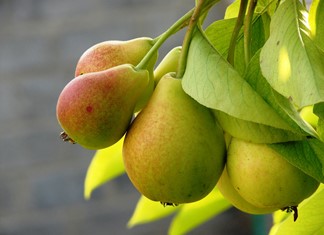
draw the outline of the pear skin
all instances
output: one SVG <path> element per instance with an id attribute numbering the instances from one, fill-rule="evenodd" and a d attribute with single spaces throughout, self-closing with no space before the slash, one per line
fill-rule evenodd
<path id="1" fill-rule="evenodd" d="M 125 41 L 115 40 L 106 41 L 98 43 L 87 49 L 81 56 L 76 66 L 75 73 L 75 77 L 87 73 L 91 72 L 95 72 L 105 70 L 119 65 L 126 64 L 131 64 L 135 66 L 140 62 L 152 47 L 154 44 L 154 39 L 147 37 L 141 37 Z M 145 90 L 141 96 L 138 100 L 136 105 L 135 110 L 138 111 L 145 105 L 152 94 L 154 87 L 153 69 L 157 59 L 159 53 L 155 53 L 149 62 L 148 65 L 145 69 L 149 71 L 150 80 Z"/>
<path id="2" fill-rule="evenodd" d="M 105 148 L 117 142 L 125 133 L 133 116 L 135 105 L 137 100 L 145 89 L 149 81 L 149 76 L 148 71 L 144 70 L 136 71 L 133 65 L 125 64 L 101 71 L 83 74 L 72 80 L 66 85 L 59 96 L 56 109 L 58 121 L 68 137 L 85 148 L 90 149 L 98 149 Z"/>
<path id="3" fill-rule="evenodd" d="M 279 209 L 277 208 L 263 208 L 257 207 L 254 205 L 248 202 L 243 198 L 240 195 L 235 189 L 231 183 L 229 179 L 227 171 L 226 166 L 225 166 L 224 170 L 218 182 L 217 183 L 217 187 L 221 193 L 224 197 L 226 199 L 236 208 L 243 212 L 251 214 L 266 214 L 271 213 Z"/>
<path id="4" fill-rule="evenodd" d="M 154 201 L 159 201 L 164 205 L 174 205 L 192 202 L 199 200 L 206 196 L 215 186 L 222 172 L 224 165 L 226 148 L 222 129 L 216 123 L 210 110 L 198 103 L 183 91 L 181 83 L 181 79 L 175 79 L 170 74 L 166 74 L 159 82 L 147 106 L 140 112 L 133 122 L 126 134 L 123 147 L 123 157 L 126 173 L 138 191 L 148 198 Z"/>
<path id="5" fill-rule="evenodd" d="M 98 43 L 94 45 L 89 48 L 82 54 L 77 63 L 75 71 L 75 77 L 87 73 L 91 72 L 95 72 L 104 70 L 123 64 L 131 64 L 135 66 L 140 62 L 152 47 L 154 44 L 153 39 L 146 37 L 141 37 L 130 40 L 125 41 L 115 40 L 106 41 Z M 147 70 L 152 71 L 155 64 L 157 57 L 157 53 L 151 60 L 148 66 Z"/>
<path id="6" fill-rule="evenodd" d="M 161 61 L 158 65 L 154 71 L 154 78 L 155 86 L 157 85 L 160 80 L 165 74 L 173 72 L 177 72 L 178 66 L 179 61 L 181 53 L 181 45 L 170 50 Z"/>
<path id="7" fill-rule="evenodd" d="M 295 207 L 305 199 L 313 194 L 319 186 L 319 182 L 292 165 L 287 161 L 278 153 L 265 144 L 257 144 L 249 142 L 233 137 L 230 144 L 228 151 L 226 167 L 230 181 L 237 192 L 247 201 L 256 207 L 265 208 L 274 208 L 281 209 Z"/>

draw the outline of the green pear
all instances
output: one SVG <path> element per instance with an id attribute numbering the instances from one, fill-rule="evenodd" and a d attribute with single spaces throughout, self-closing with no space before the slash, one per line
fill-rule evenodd
<path id="1" fill-rule="evenodd" d="M 281 209 L 296 207 L 302 201 L 313 194 L 319 185 L 319 182 L 292 165 L 287 161 L 277 152 L 265 144 L 257 144 L 249 142 L 233 137 L 229 146 L 226 165 L 228 174 L 230 181 L 237 192 L 247 201 L 253 205 L 260 208 Z"/>
<path id="2" fill-rule="evenodd" d="M 314 128 L 317 128 L 317 124 L 318 124 L 319 117 L 313 113 L 313 105 L 311 105 L 309 106 L 303 107 L 300 112 L 300 114 L 303 120 L 304 120 Z"/>
<path id="3" fill-rule="evenodd" d="M 224 166 L 226 149 L 222 130 L 216 122 L 210 110 L 193 99 L 182 90 L 181 79 L 175 79 L 170 74 L 166 74 L 159 82 L 150 100 L 147 105 L 138 115 L 133 122 L 126 134 L 123 147 L 123 157 L 126 173 L 135 187 L 146 197 L 154 201 L 159 201 L 164 205 L 174 205 L 192 202 L 199 200 L 206 196 L 215 186 L 222 172 Z"/>
<path id="4" fill-rule="evenodd" d="M 149 73 L 145 70 L 135 70 L 134 66 L 128 64 L 124 64 L 103 71 L 87 73 L 79 76 L 69 82 L 62 91 L 58 99 L 56 110 L 57 114 L 57 118 L 64 131 L 63 137 L 67 140 L 71 140 L 88 149 L 99 149 L 107 147 L 117 142 L 125 133 L 133 116 L 135 105 L 137 100 L 145 89 L 149 81 Z"/>
<path id="5" fill-rule="evenodd" d="M 226 166 L 225 166 L 224 170 L 218 182 L 217 183 L 217 187 L 221 193 L 224 197 L 226 199 L 236 208 L 243 212 L 251 214 L 266 214 L 271 213 L 277 210 L 279 208 L 263 208 L 257 207 L 252 204 L 248 202 L 243 198 L 241 196 L 235 189 L 229 179 L 227 171 Z"/>
<path id="6" fill-rule="evenodd" d="M 75 77 L 85 73 L 94 72 L 105 70 L 119 65 L 126 64 L 131 64 L 135 66 L 139 63 L 154 45 L 154 39 L 147 37 L 142 37 L 129 40 L 125 41 L 115 40 L 106 41 L 98 43 L 87 49 L 78 60 L 75 71 Z M 155 53 L 150 60 L 147 67 L 148 68 L 144 68 L 149 71 L 150 78 L 150 82 L 148 83 L 147 87 L 137 102 L 135 110 L 138 111 L 146 104 L 152 93 L 154 88 L 153 70 L 159 53 Z"/>
<path id="7" fill-rule="evenodd" d="M 157 85 L 160 80 L 165 74 L 173 72 L 177 72 L 179 59 L 180 59 L 181 51 L 181 45 L 170 50 L 161 61 L 158 65 L 154 71 L 154 78 L 155 86 Z"/>

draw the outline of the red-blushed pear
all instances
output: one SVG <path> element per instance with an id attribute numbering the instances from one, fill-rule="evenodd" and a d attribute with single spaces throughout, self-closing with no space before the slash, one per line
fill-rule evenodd
<path id="1" fill-rule="evenodd" d="M 279 209 L 277 208 L 260 208 L 253 205 L 240 196 L 231 183 L 229 179 L 227 171 L 226 166 L 225 166 L 224 170 L 218 182 L 217 183 L 217 187 L 221 193 L 224 197 L 226 199 L 236 208 L 246 213 L 253 214 L 266 214 L 271 213 Z"/>
<path id="2" fill-rule="evenodd" d="M 312 195 L 319 186 L 319 182 L 291 164 L 278 153 L 266 144 L 257 144 L 249 142 L 233 137 L 229 146 L 227 157 L 226 167 L 230 181 L 235 189 L 242 198 L 258 208 L 279 209 L 283 209 L 296 208 L 300 202 Z"/>
<path id="3" fill-rule="evenodd" d="M 181 79 L 175 79 L 170 74 L 166 74 L 159 82 L 150 100 L 147 105 L 138 115 L 132 123 L 126 134 L 123 147 L 123 157 L 126 173 L 135 187 L 146 197 L 154 201 L 159 201 L 164 205 L 174 205 L 192 202 L 202 199 L 214 188 L 224 168 L 226 148 L 222 129 L 217 124 L 210 110 L 193 99 L 182 90 Z"/>
<path id="4" fill-rule="evenodd" d="M 179 47 L 175 47 L 168 52 L 158 65 L 154 71 L 154 78 L 155 86 L 156 86 L 162 77 L 166 74 L 172 72 L 177 72 L 179 59 L 180 59 L 181 51 L 182 46 L 177 46 Z"/>
<path id="5" fill-rule="evenodd" d="M 141 37 L 125 41 L 117 40 L 104 41 L 96 44 L 87 49 L 81 56 L 78 61 L 76 66 L 75 73 L 76 77 L 83 74 L 91 72 L 95 72 L 104 70 L 123 64 L 131 64 L 135 66 L 140 62 L 152 47 L 154 44 L 154 39 L 147 37 Z M 157 53 L 151 60 L 147 69 L 152 72 L 157 58 Z"/>
<path id="6" fill-rule="evenodd" d="M 101 71 L 83 74 L 72 80 L 64 87 L 58 99 L 56 110 L 57 114 L 57 118 L 64 131 L 65 139 L 71 140 L 88 149 L 99 149 L 107 147 L 117 142 L 125 133 L 129 125 L 133 115 L 136 101 L 145 89 L 149 81 L 149 76 L 148 71 L 144 70 L 137 71 L 133 65 L 125 64 Z"/>
<path id="7" fill-rule="evenodd" d="M 75 77 L 87 73 L 100 71 L 108 69 L 119 65 L 126 64 L 131 64 L 135 66 L 139 64 L 140 62 L 153 46 L 154 44 L 154 39 L 147 37 L 140 37 L 133 39 L 124 41 L 118 40 L 114 40 L 104 41 L 96 44 L 87 49 L 81 56 L 78 61 L 76 66 L 75 73 Z M 157 59 L 158 53 L 155 53 L 150 60 L 147 66 L 145 69 L 149 71 L 150 81 L 147 86 L 147 87 L 137 102 L 135 109 L 137 111 L 141 109 L 147 102 L 152 93 L 154 88 L 153 70 Z"/>

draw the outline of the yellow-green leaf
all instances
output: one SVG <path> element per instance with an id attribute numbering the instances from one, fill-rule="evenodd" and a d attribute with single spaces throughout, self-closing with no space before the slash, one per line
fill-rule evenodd
<path id="1" fill-rule="evenodd" d="M 323 234 L 324 230 L 323 210 L 324 208 L 324 186 L 322 183 L 317 191 L 309 198 L 303 201 L 298 207 L 298 218 L 294 223 L 293 214 L 294 213 L 290 213 L 288 217 L 284 220 L 273 226 L 270 232 L 270 235 L 288 235 L 286 234 L 303 235 L 307 234 L 318 235 Z"/>
<path id="2" fill-rule="evenodd" d="M 273 223 L 276 224 L 277 224 L 285 220 L 290 214 L 290 213 L 294 213 L 292 212 L 288 213 L 288 212 L 280 210 L 278 210 L 274 212 L 272 216 L 273 216 Z"/>
<path id="3" fill-rule="evenodd" d="M 95 154 L 88 168 L 85 180 L 84 191 L 84 198 L 89 199 L 93 190 L 110 180 L 124 173 L 124 168 L 122 156 L 122 148 L 124 137 L 114 145 L 104 149 L 98 150 Z"/>
<path id="4" fill-rule="evenodd" d="M 287 123 L 264 99 L 213 47 L 209 42 L 202 30 L 196 30 L 193 36 L 189 49 L 186 70 L 182 80 L 182 84 L 184 91 L 197 101 L 206 107 L 221 111 L 236 118 L 286 130 L 292 129 Z"/>
<path id="5" fill-rule="evenodd" d="M 323 41 L 324 35 L 324 29 L 323 25 L 324 15 L 324 1 L 322 0 L 313 0 L 310 6 L 309 15 L 309 22 L 311 34 L 312 39 L 314 40 L 318 47 L 320 47 L 323 51 L 324 49 L 324 39 Z"/>
<path id="6" fill-rule="evenodd" d="M 181 207 L 179 211 L 173 220 L 169 229 L 169 235 L 177 235 L 184 234 L 204 223 L 208 220 L 220 213 L 231 207 L 231 204 L 226 200 L 224 198 L 216 187 L 211 193 L 201 200 L 193 203 L 185 204 Z"/>
<path id="7" fill-rule="evenodd" d="M 234 18 L 238 16 L 238 14 L 240 6 L 240 1 L 238 0 L 236 0 L 230 4 L 226 9 L 224 19 Z"/>
<path id="8" fill-rule="evenodd" d="M 270 36 L 262 49 L 260 57 L 260 63 L 263 75 L 274 89 L 287 98 L 298 107 L 302 107 L 324 101 L 324 52 L 320 50 L 310 38 L 310 31 L 308 23 L 308 13 L 301 3 L 297 0 L 286 0 L 281 3 L 271 19 L 270 30 Z M 322 38 L 317 40 L 324 40 Z"/>
<path id="9" fill-rule="evenodd" d="M 136 207 L 131 218 L 130 219 L 128 223 L 128 227 L 132 227 L 141 224 L 152 222 L 159 219 L 163 218 L 173 213 L 178 210 L 181 206 L 168 206 L 164 207 L 160 202 L 153 201 L 143 196 L 141 196 L 141 197 L 137 203 Z"/>

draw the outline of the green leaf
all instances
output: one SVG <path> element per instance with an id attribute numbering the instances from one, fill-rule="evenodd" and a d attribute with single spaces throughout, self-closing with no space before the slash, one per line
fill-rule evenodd
<path id="1" fill-rule="evenodd" d="M 122 148 L 124 137 L 114 145 L 104 149 L 98 150 L 95 154 L 88 168 L 85 180 L 84 197 L 87 199 L 89 199 L 93 190 L 110 180 L 124 173 L 124 168 L 122 156 Z"/>
<path id="2" fill-rule="evenodd" d="M 320 119 L 324 119 L 324 103 L 317 103 L 319 104 L 315 104 L 313 110 L 314 114 L 316 114 Z"/>
<path id="3" fill-rule="evenodd" d="M 188 55 L 186 71 L 182 80 L 182 84 L 185 91 L 200 103 L 210 108 L 220 110 L 230 115 L 244 120 L 257 122 L 267 125 L 274 125 L 281 128 L 287 128 L 287 125 L 255 91 L 251 87 L 237 72 L 213 47 L 202 34 L 200 30 L 197 30 L 192 39 Z M 272 117 L 277 121 L 268 121 Z"/>
<path id="4" fill-rule="evenodd" d="M 265 13 L 265 12 L 270 16 L 272 16 L 275 10 L 277 5 L 277 1 L 275 0 L 259 0 L 257 4 L 257 6 L 255 12 L 261 13 Z"/>
<path id="5" fill-rule="evenodd" d="M 234 27 L 236 22 L 236 18 L 233 18 L 229 19 L 219 20 L 214 22 L 207 27 L 205 31 L 205 34 L 209 41 L 218 52 L 221 55 L 225 58 L 227 57 L 228 50 L 230 41 Z"/>
<path id="6" fill-rule="evenodd" d="M 272 15 L 275 9 L 277 1 L 271 0 L 259 0 L 257 3 L 256 10 L 255 8 L 255 13 L 260 13 L 262 14 L 266 12 Z M 235 0 L 234 2 L 229 5 L 226 9 L 224 19 L 234 18 L 238 16 L 240 5 L 241 0 Z"/>
<path id="7" fill-rule="evenodd" d="M 285 220 L 290 214 L 290 213 L 294 213 L 293 212 L 289 212 L 281 210 L 278 210 L 274 212 L 272 216 L 273 218 L 273 223 L 276 224 L 277 224 Z"/>
<path id="8" fill-rule="evenodd" d="M 245 121 L 241 119 L 238 119 L 223 112 L 215 110 L 213 111 L 218 122 L 222 127 L 224 131 L 230 134 L 231 136 L 249 141 L 256 143 L 274 143 L 290 141 L 297 140 L 301 140 L 305 138 L 292 132 L 261 124 L 253 122 Z"/>
<path id="9" fill-rule="evenodd" d="M 324 183 L 324 143 L 317 139 L 306 139 L 308 140 L 297 141 L 284 143 L 270 144 L 269 146 L 275 150 L 279 153 L 289 162 L 293 165 L 300 169 L 307 174 L 311 176 L 320 182 Z"/>
<path id="10" fill-rule="evenodd" d="M 276 128 L 284 130 L 302 133 L 298 127 L 292 128 L 290 124 L 279 115 L 277 110 L 273 109 L 264 99 L 259 93 L 254 90 L 252 86 L 231 67 L 227 62 L 213 47 L 200 31 L 197 30 L 192 40 L 189 51 L 186 71 L 182 80 L 182 84 L 185 91 L 200 103 L 212 109 L 220 111 L 235 118 Z M 258 89 L 262 90 L 262 86 L 266 86 L 267 82 L 257 83 Z M 282 136 L 278 136 L 278 141 L 282 141 Z M 295 140 L 300 139 L 300 136 L 296 136 Z M 294 135 L 288 134 L 291 137 Z M 286 140 L 293 140 L 290 138 Z"/>
<path id="11" fill-rule="evenodd" d="M 239 15 L 238 14 L 240 6 L 240 0 L 235 0 L 234 2 L 229 5 L 226 9 L 224 19 L 235 18 Z"/>
<path id="12" fill-rule="evenodd" d="M 274 225 L 270 231 L 270 235 L 288 235 L 286 234 L 301 235 L 310 234 L 315 235 L 319 235 L 323 234 L 324 230 L 323 210 L 324 208 L 324 186 L 322 183 L 317 191 L 309 198 L 303 201 L 298 207 L 298 214 L 299 214 L 298 218 L 294 223 L 293 219 L 293 215 L 291 214 L 284 220 Z"/>
<path id="13" fill-rule="evenodd" d="M 160 202 L 153 201 L 143 196 L 142 195 L 137 203 L 137 204 L 132 216 L 129 221 L 128 223 L 128 227 L 132 227 L 141 224 L 152 222 L 170 215 L 180 209 L 181 206 L 168 206 L 164 207 Z"/>
<path id="14" fill-rule="evenodd" d="M 205 31 L 206 36 L 215 49 L 225 58 L 227 57 L 229 47 L 229 43 L 231 39 L 233 30 L 236 22 L 236 18 L 227 19 L 216 21 L 207 27 Z M 252 32 L 251 55 L 253 56 L 263 45 L 268 36 L 269 26 L 269 22 L 266 14 L 261 15 L 263 16 L 257 15 L 255 16 L 252 23 Z M 238 71 L 240 75 L 244 74 L 246 68 L 244 56 L 244 47 L 243 30 L 241 30 L 239 34 L 237 39 L 237 43 L 235 49 L 234 68 Z"/>
<path id="15" fill-rule="evenodd" d="M 169 235 L 175 235 L 184 234 L 204 223 L 208 220 L 232 206 L 230 203 L 224 199 L 220 192 L 215 188 L 211 193 L 201 200 L 196 202 L 182 205 L 179 212 L 176 215 L 172 221 L 171 225 L 169 229 Z"/>
<path id="16" fill-rule="evenodd" d="M 320 118 L 318 120 L 317 123 L 317 131 L 319 136 L 322 141 L 324 141 L 324 104 L 322 101 L 321 103 L 315 104 L 313 108 L 313 113 Z"/>
<path id="17" fill-rule="evenodd" d="M 269 104 L 277 113 L 290 127 L 292 132 L 298 135 L 295 139 L 296 140 L 307 133 L 307 135 L 310 135 L 314 137 L 318 137 L 318 135 L 314 129 L 302 119 L 300 114 L 292 104 L 289 99 L 285 98 L 273 89 L 262 75 L 260 66 L 259 62 L 260 58 L 260 49 L 253 57 L 250 62 L 248 66 L 247 70 L 244 76 L 245 80 L 249 83 L 254 90 L 260 94 L 267 104 Z M 291 137 L 286 140 L 294 140 L 291 132 L 285 134 Z"/>
<path id="18" fill-rule="evenodd" d="M 272 17 L 270 28 L 270 36 L 261 51 L 260 62 L 263 75 L 268 81 L 272 87 L 299 107 L 315 104 L 324 100 L 324 55 L 309 37 L 310 34 L 308 26 L 308 16 L 307 12 L 298 0 L 284 0 Z"/>
<path id="19" fill-rule="evenodd" d="M 309 21 L 311 37 L 314 41 L 317 46 L 321 48 L 321 50 L 324 50 L 324 29 L 323 25 L 324 19 L 324 1 L 322 0 L 313 0 L 310 6 L 309 15 Z"/>

